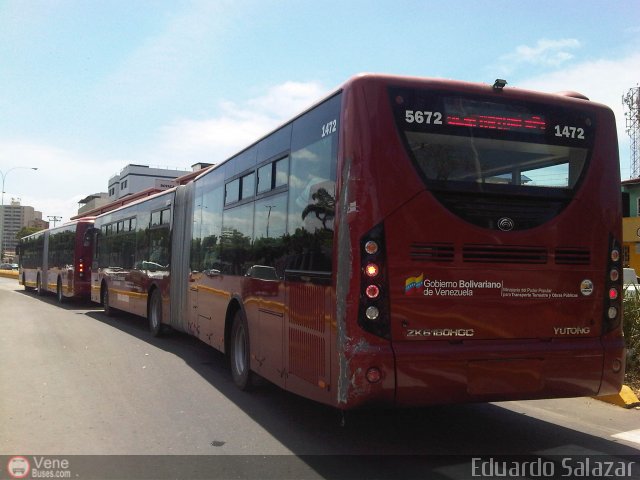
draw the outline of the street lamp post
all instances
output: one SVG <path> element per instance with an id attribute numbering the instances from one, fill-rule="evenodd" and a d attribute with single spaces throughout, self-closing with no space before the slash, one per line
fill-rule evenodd
<path id="1" fill-rule="evenodd" d="M 1 218 L 0 221 L 0 260 L 2 260 L 4 256 L 4 218 L 4 204 L 5 184 L 5 180 L 7 175 L 12 171 L 18 169 L 27 169 L 38 170 L 38 167 L 19 167 L 21 166 L 11 168 L 5 172 L 0 171 L 0 176 L 2 180 L 2 185 L 0 205 Z"/>
<path id="2" fill-rule="evenodd" d="M 49 216 L 47 217 L 50 222 L 53 222 L 53 227 L 55 228 L 57 222 L 63 219 L 62 218 L 61 216 Z"/>
<path id="3" fill-rule="evenodd" d="M 275 205 L 267 205 L 265 206 L 268 210 L 268 214 L 266 230 L 266 237 L 269 238 L 269 230 L 270 218 L 272 209 L 276 207 Z"/>

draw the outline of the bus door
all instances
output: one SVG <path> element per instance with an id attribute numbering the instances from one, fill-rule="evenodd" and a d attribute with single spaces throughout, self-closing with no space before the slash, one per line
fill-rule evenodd
<path id="1" fill-rule="evenodd" d="M 49 240 L 50 232 L 46 231 L 44 235 L 43 257 L 42 260 L 42 269 L 40 277 L 40 281 L 38 287 L 38 294 L 43 295 L 48 289 L 48 277 L 49 263 L 48 259 L 49 253 Z"/>
<path id="2" fill-rule="evenodd" d="M 220 270 L 213 268 L 207 268 L 201 272 L 192 272 L 190 277 L 189 290 L 193 307 L 192 318 L 194 323 L 190 327 L 192 333 L 218 350 L 224 351 L 225 313 L 231 296 L 224 283 L 225 277 Z"/>
<path id="3" fill-rule="evenodd" d="M 317 272 L 285 270 L 285 337 L 284 342 L 287 371 L 285 388 L 317 398 L 323 398 L 329 395 L 330 364 L 328 352 L 330 351 L 330 323 L 332 319 L 332 304 L 335 304 L 331 292 L 331 272 Z"/>
<path id="4" fill-rule="evenodd" d="M 275 267 L 267 265 L 254 265 L 249 268 L 242 281 L 242 296 L 246 315 L 251 333 L 250 338 L 251 344 L 252 366 L 260 375 L 277 385 L 283 387 L 285 382 L 284 375 L 285 374 L 283 349 L 285 308 L 283 282 Z"/>
<path id="5" fill-rule="evenodd" d="M 189 273 L 188 288 L 188 306 L 187 331 L 190 333 L 195 333 L 194 330 L 199 320 L 198 317 L 198 286 L 202 279 L 203 273 L 198 271 L 192 271 Z"/>

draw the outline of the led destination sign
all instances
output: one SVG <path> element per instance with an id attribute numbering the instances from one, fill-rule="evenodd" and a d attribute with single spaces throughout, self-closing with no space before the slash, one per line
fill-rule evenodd
<path id="1" fill-rule="evenodd" d="M 465 99 L 445 97 L 443 100 L 442 111 L 416 110 L 406 109 L 404 113 L 406 123 L 412 124 L 439 125 L 446 125 L 486 129 L 544 134 L 547 124 L 544 116 L 525 112 L 520 108 L 488 102 L 484 102 Z"/>
<path id="2" fill-rule="evenodd" d="M 443 102 L 445 121 L 447 125 L 522 132 L 544 134 L 547 124 L 544 116 L 537 113 L 531 113 L 521 106 L 499 104 L 486 101 L 478 101 L 461 98 L 444 97 Z"/>
<path id="3" fill-rule="evenodd" d="M 445 130 L 452 134 L 459 127 L 490 132 L 520 133 L 560 140 L 574 140 L 581 143 L 588 139 L 593 130 L 592 119 L 575 111 L 548 105 L 529 104 L 525 102 L 511 103 L 499 103 L 490 99 L 475 98 L 408 89 L 390 89 L 391 97 L 395 106 L 396 121 L 402 130 L 435 132 Z"/>
<path id="4" fill-rule="evenodd" d="M 517 131 L 538 132 L 543 133 L 546 129 L 546 123 L 542 116 L 532 116 L 528 118 L 518 117 L 509 117 L 482 115 L 466 115 L 462 116 L 447 115 L 445 123 L 449 125 L 512 131 Z"/>

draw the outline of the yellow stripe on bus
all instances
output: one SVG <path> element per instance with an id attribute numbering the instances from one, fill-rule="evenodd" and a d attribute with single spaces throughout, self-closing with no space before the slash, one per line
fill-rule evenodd
<path id="1" fill-rule="evenodd" d="M 146 298 L 149 296 L 146 292 L 144 293 L 127 291 L 123 290 L 110 288 L 109 291 L 110 294 L 113 293 L 120 295 L 123 295 L 135 298 Z"/>
<path id="2" fill-rule="evenodd" d="M 72 293 L 73 291 L 73 286 L 63 285 L 63 291 L 66 293 Z M 48 290 L 53 291 L 53 290 L 57 290 L 57 282 L 56 284 L 48 283 L 47 286 L 48 286 Z"/>
<path id="3" fill-rule="evenodd" d="M 216 295 L 217 296 L 221 296 L 227 299 L 231 298 L 231 294 L 227 291 L 213 288 L 201 285 L 200 284 L 197 288 L 198 292 L 202 292 Z"/>

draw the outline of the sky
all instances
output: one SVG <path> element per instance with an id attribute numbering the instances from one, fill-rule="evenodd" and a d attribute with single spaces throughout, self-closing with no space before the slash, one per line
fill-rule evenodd
<path id="1" fill-rule="evenodd" d="M 109 179 L 130 163 L 186 169 L 196 162 L 219 163 L 315 102 L 355 74 L 366 72 L 445 78 L 492 84 L 497 77 L 507 79 L 508 86 L 551 92 L 574 90 L 611 107 L 617 118 L 622 179 L 630 178 L 630 141 L 626 131 L 622 95 L 640 84 L 640 0 L 552 0 L 362 0 L 0 0 L 0 171 L 5 177 L 5 205 L 15 198 L 48 216 L 60 216 L 64 221 L 78 212 L 78 200 L 97 192 L 106 192 Z"/>

